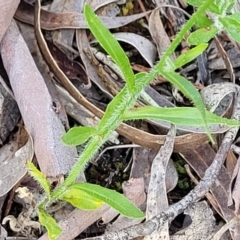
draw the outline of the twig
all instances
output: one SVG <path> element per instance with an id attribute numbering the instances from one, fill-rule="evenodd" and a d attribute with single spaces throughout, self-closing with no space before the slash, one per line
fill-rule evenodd
<path id="1" fill-rule="evenodd" d="M 146 12 L 146 9 L 142 2 L 142 0 L 137 0 L 138 3 L 142 11 L 142 12 Z M 149 17 L 147 14 L 145 17 L 147 21 L 148 23 L 149 21 Z"/>
<path id="2" fill-rule="evenodd" d="M 212 163 L 206 171 L 204 177 L 194 189 L 187 195 L 183 199 L 169 207 L 166 211 L 161 213 L 157 216 L 142 224 L 139 224 L 123 230 L 116 232 L 112 232 L 98 237 L 90 238 L 85 239 L 88 240 L 119 240 L 136 238 L 137 237 L 150 235 L 154 230 L 157 230 L 163 226 L 166 221 L 170 222 L 177 216 L 181 213 L 190 205 L 196 202 L 202 198 L 209 190 L 212 185 L 215 181 L 219 174 L 221 167 L 223 164 L 227 155 L 228 150 L 230 149 L 233 142 L 236 136 L 238 131 L 237 127 L 230 129 L 226 134 L 214 159 Z M 233 116 L 233 118 L 239 120 L 240 118 L 240 108 L 239 87 L 236 95 Z"/>
<path id="3" fill-rule="evenodd" d="M 223 218 L 224 218 L 224 217 L 220 209 L 219 210 L 219 206 L 216 200 L 212 194 L 208 192 L 205 195 L 205 196 L 208 200 L 219 215 Z M 188 164 L 185 164 L 184 166 L 187 173 L 192 181 L 197 185 L 199 184 L 199 182 L 192 173 Z"/>

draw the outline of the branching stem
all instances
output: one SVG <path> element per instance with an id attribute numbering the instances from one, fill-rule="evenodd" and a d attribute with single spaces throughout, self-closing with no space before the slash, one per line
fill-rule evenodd
<path id="1" fill-rule="evenodd" d="M 183 27 L 171 44 L 164 55 L 156 66 L 149 73 L 142 77 L 138 79 L 136 79 L 134 88 L 130 91 L 126 85 L 122 90 L 109 104 L 103 117 L 97 126 L 97 130 L 98 134 L 92 137 L 91 138 L 85 147 L 78 160 L 69 174 L 64 183 L 60 185 L 57 189 L 52 192 L 50 201 L 46 204 L 48 205 L 56 201 L 59 197 L 67 188 L 70 185 L 75 181 L 79 173 L 90 160 L 98 151 L 101 146 L 105 143 L 111 133 L 119 126 L 122 121 L 122 116 L 129 108 L 133 107 L 142 89 L 155 77 L 159 74 L 161 74 L 161 70 L 164 69 L 167 60 L 171 56 L 186 34 L 191 28 L 194 24 L 196 20 L 201 14 L 205 12 L 208 7 L 214 0 L 206 0 L 202 6 L 196 11 L 190 19 Z M 122 104 L 115 104 L 116 101 Z"/>

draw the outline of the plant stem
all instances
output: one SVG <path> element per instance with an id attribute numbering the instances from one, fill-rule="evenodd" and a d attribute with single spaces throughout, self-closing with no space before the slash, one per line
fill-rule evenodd
<path id="1" fill-rule="evenodd" d="M 52 192 L 50 201 L 46 204 L 50 204 L 57 200 L 61 194 L 65 191 L 67 187 L 73 183 L 76 179 L 79 173 L 94 155 L 98 152 L 99 148 L 103 145 L 108 138 L 111 133 L 117 128 L 122 121 L 121 117 L 129 108 L 133 107 L 140 93 L 145 86 L 155 77 L 161 72 L 168 57 L 170 57 L 185 35 L 194 24 L 196 19 L 202 14 L 213 1 L 214 0 L 206 0 L 204 4 L 203 4 L 183 27 L 169 47 L 168 49 L 157 65 L 146 75 L 138 79 L 136 79 L 134 88 L 130 92 L 126 85 L 117 96 L 109 103 L 105 113 L 103 117 L 97 126 L 97 130 L 98 134 L 90 139 L 73 168 L 64 182 L 57 189 Z M 121 100 L 119 104 L 115 104 L 116 100 L 119 103 L 119 100 Z"/>
<path id="2" fill-rule="evenodd" d="M 157 66 L 156 66 L 159 71 L 161 72 L 162 67 L 163 68 L 166 61 L 173 53 L 181 41 L 185 36 L 187 32 L 191 29 L 197 19 L 198 18 L 206 11 L 210 4 L 214 2 L 214 0 L 206 0 L 203 5 L 201 5 L 198 9 L 191 17 L 182 28 L 170 45 L 167 50 L 165 54 L 162 56 L 161 60 Z"/>

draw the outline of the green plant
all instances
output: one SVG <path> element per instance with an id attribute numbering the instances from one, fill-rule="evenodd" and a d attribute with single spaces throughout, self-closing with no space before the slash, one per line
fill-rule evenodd
<path id="1" fill-rule="evenodd" d="M 50 185 L 46 178 L 30 163 L 28 165 L 31 175 L 40 183 L 46 194 L 46 198 L 38 206 L 39 222 L 47 228 L 50 240 L 60 235 L 61 230 L 53 218 L 48 214 L 46 209 L 58 200 L 66 201 L 79 208 L 91 210 L 99 207 L 105 202 L 126 216 L 136 218 L 144 218 L 143 213 L 119 193 L 99 186 L 87 183 L 74 183 L 79 173 L 99 149 L 103 145 L 110 135 L 123 121 L 133 119 L 158 119 L 168 121 L 175 124 L 204 126 L 209 137 L 213 143 L 213 139 L 208 129 L 208 125 L 219 123 L 230 126 L 240 126 L 239 121 L 221 118 L 206 110 L 204 104 L 200 95 L 193 85 L 175 71 L 178 68 L 190 62 L 203 52 L 208 46 L 206 42 L 216 35 L 215 34 L 225 28 L 236 41 L 240 42 L 240 35 L 238 29 L 240 14 L 226 15 L 231 9 L 235 1 L 209 0 L 204 1 L 196 0 L 192 0 L 188 2 L 199 8 L 183 27 L 155 67 L 147 74 L 138 74 L 134 75 L 127 57 L 120 45 L 92 11 L 88 5 L 85 5 L 84 11 L 85 17 L 91 31 L 101 45 L 112 58 L 122 71 L 126 84 L 120 92 L 108 105 L 104 115 L 96 128 L 90 127 L 74 127 L 62 138 L 65 144 L 72 145 L 78 145 L 87 142 L 84 149 L 76 163 L 63 183 L 54 190 L 50 190 Z M 139 95 L 144 87 L 158 74 L 162 75 L 178 88 L 185 95 L 194 103 L 195 107 L 173 108 L 163 108 L 150 106 L 134 109 L 133 107 Z M 179 57 L 173 62 L 170 58 L 174 51 L 181 41 L 194 25 L 201 27 L 205 32 L 205 37 L 200 40 L 193 36 L 198 30 L 189 36 L 188 41 L 191 45 L 198 45 Z M 211 20 L 204 15 L 207 10 L 215 17 Z"/>

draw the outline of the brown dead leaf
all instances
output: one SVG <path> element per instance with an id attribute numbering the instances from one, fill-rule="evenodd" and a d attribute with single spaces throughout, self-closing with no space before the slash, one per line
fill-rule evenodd
<path id="1" fill-rule="evenodd" d="M 81 13 L 84 3 L 85 2 L 81 0 L 79 1 L 66 0 L 68 1 L 52 1 L 52 3 L 50 5 L 49 10 L 53 12 L 66 12 L 64 13 L 70 12 Z M 66 46 L 71 48 L 73 45 L 73 41 L 75 33 L 75 29 L 60 29 L 62 30 L 58 30 L 52 31 L 50 32 L 51 38 L 51 40 L 55 43 L 57 43 L 62 46 Z M 70 51 L 69 54 L 71 54 Z"/>
<path id="2" fill-rule="evenodd" d="M 83 67 L 79 62 L 75 61 L 73 61 L 67 57 L 67 55 L 59 48 L 53 43 L 51 41 L 47 41 L 48 46 L 51 53 L 57 63 L 59 67 L 66 75 L 69 79 L 73 80 L 77 80 L 85 85 L 86 85 L 90 86 L 91 84 L 89 79 L 84 68 Z"/>
<path id="3" fill-rule="evenodd" d="M 14 187 L 15 185 L 27 172 L 26 162 L 32 160 L 34 154 L 33 141 L 30 135 L 29 134 L 27 143 L 22 147 L 16 151 L 13 149 L 17 149 L 19 140 L 16 138 L 7 144 L 0 148 L 0 196 L 4 195 Z"/>
<path id="4" fill-rule="evenodd" d="M 240 165 L 239 156 L 237 161 L 231 177 L 231 182 L 229 188 L 231 192 L 230 193 L 228 200 L 228 206 L 230 206 L 233 210 L 234 208 L 235 213 L 239 213 L 240 203 L 240 173 L 239 175 L 240 169 Z"/>
<path id="5" fill-rule="evenodd" d="M 162 7 L 157 7 L 151 14 L 149 20 L 149 30 L 151 35 L 157 46 L 158 51 L 158 55 L 161 57 L 166 50 L 169 46 L 170 44 L 170 40 L 164 29 L 161 19 L 159 15 L 159 9 Z M 174 59 L 174 56 L 173 57 Z"/>
<path id="6" fill-rule="evenodd" d="M 231 82 L 235 83 L 235 75 L 234 73 L 232 64 L 229 58 L 220 41 L 219 41 L 217 37 L 214 38 L 214 39 L 218 50 L 224 62 L 228 72 L 230 76 Z"/>
<path id="7" fill-rule="evenodd" d="M 236 216 L 236 213 L 232 210 L 228 208 L 228 202 L 229 190 L 231 179 L 226 168 L 222 165 L 220 172 L 216 181 L 211 188 L 211 191 L 217 202 L 220 210 L 225 220 L 229 221 Z M 204 177 L 203 176 L 206 170 L 210 165 L 216 154 L 212 148 L 209 144 L 205 144 L 201 146 L 194 149 L 196 150 L 186 150 L 181 152 L 181 154 L 188 163 L 200 177 Z M 236 226 L 233 232 L 234 236 L 238 239 L 240 232 L 240 226 Z"/>
<path id="8" fill-rule="evenodd" d="M 234 169 L 238 161 L 237 157 L 235 155 L 232 150 L 229 150 L 226 161 L 226 168 L 230 176 L 234 175 L 233 174 Z"/>
<path id="9" fill-rule="evenodd" d="M 68 28 L 83 29 L 88 29 L 88 26 L 82 13 L 58 13 L 50 12 L 45 10 L 41 10 L 41 27 L 47 30 L 64 29 Z M 150 11 L 142 13 L 121 17 L 100 17 L 105 26 L 110 29 L 117 28 L 128 24 L 129 23 L 139 19 L 150 13 Z M 17 10 L 14 17 L 20 21 L 33 25 L 34 21 L 34 7 L 22 0 Z"/>
<path id="10" fill-rule="evenodd" d="M 161 8 L 160 8 L 161 12 L 168 20 L 171 25 L 174 29 L 175 32 L 178 32 L 181 28 L 181 27 L 185 22 L 185 17 L 182 11 L 181 11 L 177 9 L 179 6 L 178 1 L 174 0 L 156 0 L 154 1 L 156 5 L 156 6 L 161 7 L 163 5 L 171 5 L 174 7 L 170 8 L 172 7 L 165 8 L 167 7 Z"/>

